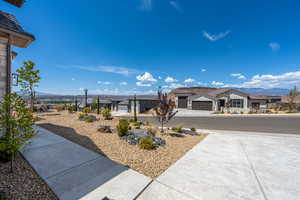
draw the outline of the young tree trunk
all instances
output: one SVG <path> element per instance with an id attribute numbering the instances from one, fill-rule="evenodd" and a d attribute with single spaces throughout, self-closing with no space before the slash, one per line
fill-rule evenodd
<path id="1" fill-rule="evenodd" d="M 161 133 L 164 133 L 164 127 L 163 129 L 164 123 L 163 118 L 161 118 Z"/>
<path id="2" fill-rule="evenodd" d="M 33 106 L 34 96 L 34 92 L 32 86 L 30 86 L 30 108 L 33 113 L 34 109 Z"/>
<path id="3" fill-rule="evenodd" d="M 99 116 L 100 112 L 100 97 L 98 95 L 97 102 L 97 113 Z"/>

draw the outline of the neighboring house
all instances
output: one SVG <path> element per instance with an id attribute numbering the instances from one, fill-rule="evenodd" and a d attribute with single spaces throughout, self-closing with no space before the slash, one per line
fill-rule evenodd
<path id="1" fill-rule="evenodd" d="M 158 106 L 159 102 L 158 97 L 156 96 L 139 96 L 141 97 L 136 97 L 136 112 L 139 113 L 143 113 L 148 111 L 157 106 Z M 129 101 L 129 112 L 134 113 L 134 98 L 130 98 Z"/>
<path id="2" fill-rule="evenodd" d="M 284 95 L 283 97 L 282 95 L 282 101 L 280 102 L 285 103 L 287 103 L 285 104 L 289 103 L 289 99 L 288 95 Z M 294 102 L 296 104 L 300 104 L 300 94 L 299 94 L 295 97 Z"/>
<path id="3" fill-rule="evenodd" d="M 189 88 L 178 88 L 170 92 L 170 96 L 175 102 L 177 108 L 196 110 L 217 111 L 242 112 L 246 112 L 251 110 L 249 109 L 261 109 L 266 108 L 266 104 L 272 102 L 280 101 L 282 97 L 278 96 L 254 95 L 248 94 L 240 91 L 228 88 L 221 88 L 199 87 L 191 87 Z"/>
<path id="4" fill-rule="evenodd" d="M 13 15 L 0 11 L 0 101 L 6 93 L 10 93 L 11 89 L 11 59 L 17 55 L 11 52 L 11 46 L 14 46 L 22 48 L 26 48 L 31 42 L 35 40 L 34 36 L 24 31 L 20 24 L 19 24 L 17 20 Z M 4 0 L 20 8 L 25 1 L 20 0 Z"/>

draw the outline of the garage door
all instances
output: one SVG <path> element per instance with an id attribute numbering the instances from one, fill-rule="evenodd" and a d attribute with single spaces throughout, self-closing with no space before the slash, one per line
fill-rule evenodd
<path id="1" fill-rule="evenodd" d="M 192 104 L 192 109 L 195 110 L 206 110 L 211 111 L 212 109 L 212 101 L 193 101 Z"/>
<path id="2" fill-rule="evenodd" d="M 185 96 L 181 97 L 178 97 L 178 108 L 187 108 L 187 97 L 183 97 Z"/>

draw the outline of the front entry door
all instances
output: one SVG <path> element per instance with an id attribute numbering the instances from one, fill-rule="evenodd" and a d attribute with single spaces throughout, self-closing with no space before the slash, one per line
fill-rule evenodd
<path id="1" fill-rule="evenodd" d="M 181 96 L 179 97 L 178 98 L 178 108 L 187 108 L 188 99 L 189 98 L 185 96 Z"/>

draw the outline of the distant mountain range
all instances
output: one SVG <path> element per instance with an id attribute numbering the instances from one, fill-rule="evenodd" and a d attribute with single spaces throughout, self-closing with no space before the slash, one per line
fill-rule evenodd
<path id="1" fill-rule="evenodd" d="M 289 89 L 279 88 L 272 88 L 268 89 L 260 88 L 231 88 L 234 89 L 250 94 L 258 94 L 275 95 L 284 95 L 288 94 L 290 90 Z"/>
<path id="2" fill-rule="evenodd" d="M 257 94 L 276 95 L 284 95 L 288 94 L 290 90 L 289 89 L 279 88 L 272 88 L 268 89 L 260 88 L 231 88 L 237 90 L 250 94 Z M 43 92 L 36 92 L 36 96 L 43 97 L 58 97 L 71 96 L 75 96 L 73 95 L 65 95 L 51 94 Z M 100 96 L 109 98 L 110 97 L 117 97 L 115 96 L 123 97 L 127 97 L 132 95 L 125 96 L 127 95 L 100 95 Z M 17 94 L 22 95 L 24 94 L 20 91 L 16 91 Z M 93 95 L 91 94 L 87 96 L 96 96 L 98 95 Z M 142 95 L 140 96 L 144 96 L 146 95 Z M 84 95 L 79 95 L 82 96 Z"/>

